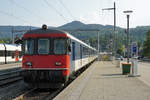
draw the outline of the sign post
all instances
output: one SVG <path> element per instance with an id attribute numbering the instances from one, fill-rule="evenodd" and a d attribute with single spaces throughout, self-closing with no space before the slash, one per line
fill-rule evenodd
<path id="1" fill-rule="evenodd" d="M 132 46 L 132 56 L 138 56 L 138 48 L 137 43 L 133 43 Z"/>

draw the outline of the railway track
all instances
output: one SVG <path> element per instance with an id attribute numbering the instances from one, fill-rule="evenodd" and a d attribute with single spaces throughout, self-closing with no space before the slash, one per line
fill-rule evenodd
<path id="1" fill-rule="evenodd" d="M 46 89 L 41 89 L 43 90 L 39 89 L 33 88 L 35 89 L 32 89 L 15 98 L 12 100 L 52 100 L 62 89 L 63 88 L 55 90 L 53 89 L 48 89 L 50 90 Z"/>
<path id="2" fill-rule="evenodd" d="M 70 78 L 70 80 L 62 87 L 58 89 L 41 89 L 43 90 L 35 88 L 28 91 L 13 99 L 14 100 L 51 100 L 56 96 L 64 89 L 71 83 L 74 81 L 72 80 L 74 80 L 83 72 L 90 66 L 90 64 L 94 63 L 93 62 L 91 63 L 86 66 L 82 68 L 77 72 L 75 73 L 74 77 Z"/>
<path id="3" fill-rule="evenodd" d="M 6 72 L 8 73 L 4 72 L 6 73 L 1 73 L 0 76 L 0 87 L 8 85 L 17 81 L 22 80 L 22 78 L 20 74 L 21 70 L 15 70 L 17 71 Z"/>

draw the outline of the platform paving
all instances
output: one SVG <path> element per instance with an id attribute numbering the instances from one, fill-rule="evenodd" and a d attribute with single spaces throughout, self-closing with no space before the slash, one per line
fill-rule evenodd
<path id="1" fill-rule="evenodd" d="M 150 87 L 142 81 L 136 77 L 129 77 L 126 75 L 122 75 L 122 69 L 117 67 L 116 66 L 114 63 L 106 61 L 104 62 L 100 61 L 96 61 L 84 72 L 75 80 L 65 89 L 58 95 L 53 99 L 56 100 L 150 100 Z"/>
<path id="2" fill-rule="evenodd" d="M 150 62 L 138 62 L 138 72 L 141 76 L 142 77 L 137 77 L 146 84 L 150 86 Z"/>
<path id="3" fill-rule="evenodd" d="M 0 71 L 5 70 L 10 70 L 16 68 L 21 68 L 22 67 L 22 63 L 20 62 L 18 62 L 16 63 L 3 64 L 0 64 Z"/>

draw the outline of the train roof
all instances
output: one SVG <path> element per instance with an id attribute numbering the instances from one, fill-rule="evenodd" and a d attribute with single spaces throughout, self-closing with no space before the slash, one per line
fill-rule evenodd
<path id="1" fill-rule="evenodd" d="M 45 34 L 54 34 L 55 33 L 64 34 L 65 32 L 60 30 L 52 29 L 33 29 L 35 30 L 28 31 L 24 34 L 34 34 L 32 33 L 37 34 L 42 34 L 40 33 Z"/>
<path id="2" fill-rule="evenodd" d="M 54 29 L 45 29 L 39 28 L 41 29 L 36 29 L 25 32 L 27 33 L 24 33 L 29 35 L 30 34 L 44 34 L 42 35 L 47 34 L 57 34 L 55 33 L 59 34 L 63 34 L 68 35 L 66 36 L 84 45 L 85 46 L 86 46 L 94 50 L 96 50 L 96 49 L 92 47 L 80 40 L 73 36 L 67 32 L 62 30 Z"/>
<path id="3" fill-rule="evenodd" d="M 87 47 L 96 51 L 96 49 L 87 44 L 80 40 L 68 33 L 67 32 L 68 37 L 69 37 L 74 40 L 84 45 L 84 46 L 88 46 Z"/>

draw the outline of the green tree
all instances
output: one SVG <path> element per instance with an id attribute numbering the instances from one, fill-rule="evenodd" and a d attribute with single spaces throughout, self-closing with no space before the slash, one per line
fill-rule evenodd
<path id="1" fill-rule="evenodd" d="M 138 55 L 141 55 L 141 42 L 139 41 L 137 42 L 138 48 Z"/>
<path id="2" fill-rule="evenodd" d="M 0 40 L 0 43 L 6 43 L 2 40 Z"/>
<path id="3" fill-rule="evenodd" d="M 122 55 L 123 51 L 122 52 L 122 48 L 118 48 L 117 53 L 117 54 Z"/>
<path id="4" fill-rule="evenodd" d="M 146 35 L 146 40 L 144 41 L 143 50 L 143 55 L 150 58 L 150 30 L 149 30 Z"/>

